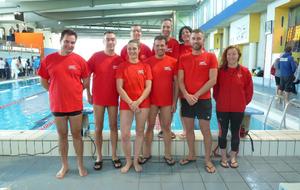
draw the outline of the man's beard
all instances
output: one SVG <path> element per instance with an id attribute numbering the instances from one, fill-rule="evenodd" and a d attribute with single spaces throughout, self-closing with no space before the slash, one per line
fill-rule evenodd
<path id="1" fill-rule="evenodd" d="M 202 49 L 202 45 L 201 44 L 197 44 L 197 43 L 193 45 L 193 49 L 197 51 L 201 50 Z"/>

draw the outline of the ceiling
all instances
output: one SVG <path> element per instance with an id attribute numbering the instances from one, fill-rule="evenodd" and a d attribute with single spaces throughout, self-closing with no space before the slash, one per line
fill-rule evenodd
<path id="1" fill-rule="evenodd" d="M 38 28 L 49 29 L 53 32 L 61 31 L 64 27 L 73 28 L 78 32 L 85 33 L 98 33 L 109 29 L 113 29 L 117 30 L 121 33 L 128 33 L 131 24 L 140 24 L 145 30 L 144 32 L 147 36 L 147 33 L 151 34 L 153 32 L 157 33 L 160 27 L 161 20 L 165 18 L 172 18 L 175 11 L 182 11 L 191 12 L 199 0 L 116 0 L 0 0 L 0 16 L 6 14 L 11 14 L 17 11 L 20 12 L 24 12 L 24 16 L 25 22 L 30 23 L 34 22 Z"/>

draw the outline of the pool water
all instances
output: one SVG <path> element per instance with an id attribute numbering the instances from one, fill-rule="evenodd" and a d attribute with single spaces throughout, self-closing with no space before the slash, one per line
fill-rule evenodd
<path id="1" fill-rule="evenodd" d="M 38 79 L 32 79 L 4 84 L 0 84 L 0 130 L 31 130 L 35 129 L 44 130 L 55 130 L 55 126 L 53 122 L 53 117 L 49 109 L 49 104 L 48 93 L 42 87 Z M 172 130 L 181 130 L 182 128 L 180 119 L 179 114 L 179 107 L 174 115 L 172 123 Z M 251 117 L 250 125 L 250 129 L 255 130 L 263 130 L 263 123 L 254 117 Z M 215 107 L 213 105 L 213 113 L 211 121 L 211 130 L 218 130 L 218 129 L 215 111 Z M 104 130 L 109 130 L 108 116 L 106 111 L 104 118 Z M 91 124 L 91 130 L 95 129 L 93 124 L 94 120 L 93 114 L 89 114 L 89 120 Z M 88 104 L 84 96 L 84 108 L 92 109 L 92 105 Z M 197 119 L 195 123 L 195 128 L 199 129 Z M 270 126 L 267 126 L 266 129 L 271 130 L 274 128 Z M 132 129 L 136 128 L 135 127 L 135 123 L 133 121 Z"/>

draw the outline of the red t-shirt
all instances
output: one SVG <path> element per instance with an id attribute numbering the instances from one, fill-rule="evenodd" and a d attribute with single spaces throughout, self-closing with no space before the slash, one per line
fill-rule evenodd
<path id="1" fill-rule="evenodd" d="M 50 81 L 49 92 L 50 106 L 51 112 L 70 112 L 79 111 L 83 109 L 82 93 L 83 93 L 83 85 L 81 80 L 88 77 L 88 71 L 86 61 L 80 56 L 74 53 L 68 54 L 70 55 L 63 56 L 56 52 L 47 56 L 42 62 L 38 73 L 42 78 Z"/>
<path id="2" fill-rule="evenodd" d="M 150 66 L 142 62 L 138 62 L 137 64 L 133 64 L 129 62 L 122 62 L 117 70 L 116 77 L 118 79 L 123 79 L 123 88 L 126 92 L 130 99 L 134 101 L 138 99 L 142 94 L 146 86 L 146 80 L 152 80 L 152 75 Z M 149 108 L 150 106 L 150 100 L 148 96 L 139 106 L 139 108 Z M 123 110 L 130 110 L 129 106 L 126 102 L 121 99 L 120 105 L 120 109 Z"/>
<path id="3" fill-rule="evenodd" d="M 121 57 L 117 55 L 111 56 L 105 54 L 104 51 L 100 51 L 102 52 L 96 52 L 88 61 L 88 66 L 90 73 L 93 73 L 93 85 L 92 90 L 93 100 L 93 104 L 103 106 L 118 106 L 118 95 L 116 87 L 116 78 L 115 80 L 116 71 L 119 65 L 122 61 Z"/>
<path id="4" fill-rule="evenodd" d="M 152 56 L 152 52 L 148 46 L 142 43 L 140 43 L 140 49 L 139 56 L 139 60 L 142 61 Z M 128 60 L 127 45 L 126 45 L 122 48 L 121 52 L 121 56 L 123 60 Z"/>
<path id="5" fill-rule="evenodd" d="M 185 54 L 193 52 L 192 51 L 192 46 L 190 45 L 180 44 L 179 47 L 179 57 L 180 57 Z"/>
<path id="6" fill-rule="evenodd" d="M 168 106 L 172 105 L 173 101 L 173 86 L 174 76 L 177 75 L 177 67 L 176 69 L 177 60 L 172 57 L 166 55 L 161 59 L 159 59 L 154 56 L 151 57 L 144 62 L 150 65 L 153 77 L 152 83 L 152 87 L 150 96 L 150 100 L 151 104 L 158 106 Z"/>
<path id="7" fill-rule="evenodd" d="M 244 112 L 246 105 L 250 103 L 253 95 L 253 85 L 252 78 L 251 74 L 247 68 L 240 65 L 236 68 L 219 69 L 218 75 L 217 82 L 213 89 L 213 96 L 216 101 L 216 110 L 220 112 Z"/>
<path id="8" fill-rule="evenodd" d="M 183 70 L 184 72 L 184 81 L 185 87 L 188 93 L 191 94 L 195 94 L 209 79 L 209 75 L 210 69 L 215 69 L 218 67 L 218 63 L 215 54 L 204 51 L 199 55 L 187 54 L 186 54 L 179 58 L 179 66 L 178 70 Z M 199 99 L 210 99 L 210 91 L 207 91 L 207 92 L 200 96 Z"/>

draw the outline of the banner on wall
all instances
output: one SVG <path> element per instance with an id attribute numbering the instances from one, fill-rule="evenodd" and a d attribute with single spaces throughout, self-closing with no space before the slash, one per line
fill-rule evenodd
<path id="1" fill-rule="evenodd" d="M 300 25 L 296 25 L 298 26 L 293 26 L 288 28 L 286 43 L 286 47 L 288 46 L 292 47 L 292 51 L 295 52 L 300 52 Z"/>
<path id="2" fill-rule="evenodd" d="M 249 27 L 250 21 L 250 17 L 251 16 L 247 15 L 235 21 L 230 24 L 230 45 L 234 45 L 241 44 L 249 43 L 249 32 L 250 28 Z"/>

